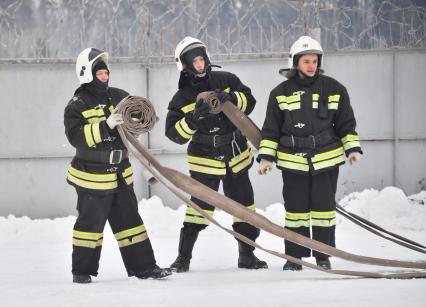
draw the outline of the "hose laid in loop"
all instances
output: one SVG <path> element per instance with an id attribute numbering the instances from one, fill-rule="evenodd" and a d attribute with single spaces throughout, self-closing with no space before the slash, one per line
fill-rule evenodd
<path id="1" fill-rule="evenodd" d="M 118 126 L 118 130 L 123 142 L 136 159 L 162 183 L 179 198 L 208 220 L 244 242 L 272 254 L 285 259 L 326 273 L 373 278 L 386 278 L 390 279 L 397 278 L 405 279 L 410 278 L 426 278 L 426 271 L 406 271 L 386 274 L 382 273 L 344 270 L 327 270 L 303 260 L 281 253 L 264 248 L 255 242 L 232 230 L 227 229 L 222 226 L 181 192 L 187 193 L 212 205 L 248 223 L 265 231 L 305 247 L 327 254 L 347 260 L 365 264 L 414 269 L 426 270 L 426 262 L 401 261 L 363 256 L 349 253 L 303 236 L 273 223 L 263 216 L 247 208 L 206 186 L 192 178 L 171 168 L 165 167 L 137 140 L 136 135 L 141 133 L 148 132 L 152 129 L 156 121 L 155 111 L 151 103 L 146 98 L 130 96 L 122 100 L 114 111 L 123 114 L 124 124 Z M 227 102 L 225 106 L 231 104 Z"/>

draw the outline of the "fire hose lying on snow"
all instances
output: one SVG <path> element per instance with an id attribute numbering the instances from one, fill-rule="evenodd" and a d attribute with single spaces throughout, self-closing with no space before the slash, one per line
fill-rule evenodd
<path id="1" fill-rule="evenodd" d="M 297 258 L 278 252 L 264 248 L 255 242 L 236 232 L 222 226 L 212 217 L 191 201 L 185 193 L 191 195 L 220 209 L 265 231 L 305 247 L 336 257 L 355 262 L 373 265 L 424 270 L 426 269 L 426 262 L 416 262 L 385 259 L 358 255 L 349 253 L 303 236 L 273 223 L 263 216 L 253 211 L 217 192 L 188 176 L 176 170 L 164 166 L 136 139 L 140 134 L 149 132 L 156 123 L 156 115 L 153 105 L 146 99 L 142 97 L 128 96 L 120 102 L 114 112 L 123 115 L 124 123 L 118 127 L 121 138 L 128 149 L 133 155 L 154 177 L 179 198 L 212 223 L 231 234 L 236 238 L 259 249 L 287 260 L 321 271 L 334 274 L 374 278 L 426 278 L 426 272 L 415 270 L 393 273 L 382 273 L 342 270 L 325 270 L 318 266 Z M 260 131 L 249 119 L 230 102 L 220 105 L 214 92 L 206 92 L 199 95 L 196 99 L 202 98 L 212 106 L 212 112 L 224 112 L 228 117 L 257 148 L 260 141 Z M 415 242 L 411 241 L 419 249 L 424 253 L 423 246 Z M 346 217 L 351 215 L 342 208 L 341 212 L 346 212 Z"/>

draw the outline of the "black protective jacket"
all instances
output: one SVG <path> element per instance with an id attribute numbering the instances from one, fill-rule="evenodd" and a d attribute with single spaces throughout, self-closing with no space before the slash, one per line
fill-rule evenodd
<path id="1" fill-rule="evenodd" d="M 96 157 L 98 153 L 111 157 L 111 163 L 108 161 L 93 161 L 93 159 L 88 160 L 84 158 L 74 157 L 68 169 L 67 181 L 72 185 L 79 189 L 100 193 L 110 193 L 115 191 L 121 183 L 130 187 L 133 183 L 133 171 L 126 154 L 125 147 L 116 129 L 111 130 L 105 121 L 110 115 L 114 107 L 129 94 L 121 89 L 110 87 L 103 91 L 86 83 L 77 89 L 64 111 L 64 117 L 65 133 L 71 145 L 78 151 L 91 154 Z M 120 163 L 119 156 L 124 153 Z"/>
<path id="2" fill-rule="evenodd" d="M 207 78 L 200 82 L 194 84 L 191 78 L 181 78 L 180 84 L 180 88 L 169 103 L 166 124 L 166 136 L 171 140 L 179 144 L 183 144 L 189 141 L 194 134 L 199 134 L 212 136 L 229 134 L 237 130 L 236 128 L 228 118 L 222 113 L 204 118 L 199 123 L 192 121 L 192 113 L 194 112 L 196 99 L 198 94 L 205 91 L 213 91 L 217 89 L 229 92 L 234 99 L 233 103 L 242 111 L 249 115 L 252 111 L 256 102 L 251 93 L 251 90 L 240 81 L 238 77 L 231 73 L 225 72 L 210 71 Z M 253 160 L 251 149 L 247 144 L 246 138 L 241 136 L 234 142 L 230 142 L 224 146 L 216 148 L 191 141 L 188 147 L 188 163 L 190 172 L 195 172 L 205 174 L 209 176 L 225 176 L 228 166 L 234 175 L 247 170 L 251 167 Z"/>
<path id="3" fill-rule="evenodd" d="M 266 116 L 262 130 L 262 140 L 260 146 L 258 160 L 263 159 L 276 162 L 278 168 L 287 171 L 304 174 L 321 172 L 338 166 L 345 162 L 345 157 L 354 151 L 361 152 L 359 138 L 355 130 L 356 122 L 346 88 L 334 79 L 324 75 L 316 75 L 314 78 L 300 79 L 297 75 L 283 82 L 272 90 L 269 97 Z M 298 137 L 306 143 L 312 147 L 298 147 L 296 141 L 294 146 L 291 141 Z M 287 137 L 285 143 L 283 136 Z"/>

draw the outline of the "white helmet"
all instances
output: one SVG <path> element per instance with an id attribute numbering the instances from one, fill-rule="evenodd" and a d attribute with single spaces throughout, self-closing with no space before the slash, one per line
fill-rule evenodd
<path id="1" fill-rule="evenodd" d="M 92 70 L 99 61 L 104 61 L 107 66 L 109 71 L 108 60 L 109 56 L 107 52 L 102 51 L 95 48 L 87 48 L 82 51 L 79 55 L 76 62 L 76 73 L 79 80 L 80 84 L 90 83 L 93 79 Z"/>
<path id="2" fill-rule="evenodd" d="M 209 56 L 207 52 L 206 45 L 198 39 L 188 36 L 181 41 L 177 44 L 175 51 L 175 59 L 178 70 L 181 71 L 183 70 L 182 55 L 188 51 L 197 48 L 203 48 L 205 52 L 207 57 L 206 62 L 209 62 Z"/>
<path id="3" fill-rule="evenodd" d="M 302 36 L 296 40 L 293 44 L 290 49 L 288 61 L 288 70 L 296 67 L 297 63 L 295 63 L 295 56 L 299 55 L 308 54 L 318 54 L 318 68 L 322 67 L 321 66 L 321 62 L 323 53 L 323 50 L 319 42 L 312 38 L 308 36 Z"/>

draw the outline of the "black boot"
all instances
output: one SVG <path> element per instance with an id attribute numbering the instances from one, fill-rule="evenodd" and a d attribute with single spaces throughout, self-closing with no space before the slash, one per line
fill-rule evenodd
<path id="1" fill-rule="evenodd" d="M 303 267 L 301 266 L 303 265 L 297 264 L 288 260 L 284 265 L 283 268 L 283 270 L 297 271 L 301 271 Z"/>
<path id="2" fill-rule="evenodd" d="M 316 258 L 316 262 L 317 266 L 319 266 L 324 269 L 326 270 L 330 270 L 331 268 L 331 264 L 329 259 L 328 257 L 326 258 Z"/>
<path id="3" fill-rule="evenodd" d="M 73 283 L 90 283 L 92 282 L 91 277 L 92 276 L 84 274 L 82 275 L 78 275 L 74 274 L 73 277 Z"/>
<path id="4" fill-rule="evenodd" d="M 259 259 L 255 256 L 253 252 L 254 248 L 251 246 L 243 242 L 239 241 L 238 240 L 239 249 L 238 268 L 255 269 L 267 269 L 268 267 L 267 263 L 266 262 Z"/>
<path id="5" fill-rule="evenodd" d="M 180 234 L 179 249 L 178 247 L 179 254 L 175 261 L 171 264 L 170 269 L 175 272 L 179 273 L 189 271 L 190 261 L 192 257 L 192 251 L 195 243 L 198 237 L 199 231 L 189 228 L 182 227 Z"/>
<path id="6" fill-rule="evenodd" d="M 138 278 L 143 279 L 151 278 L 156 279 L 161 279 L 166 277 L 172 274 L 172 271 L 168 268 L 160 268 L 159 266 L 155 265 L 155 266 L 151 268 L 144 271 L 140 272 L 134 275 Z"/>

